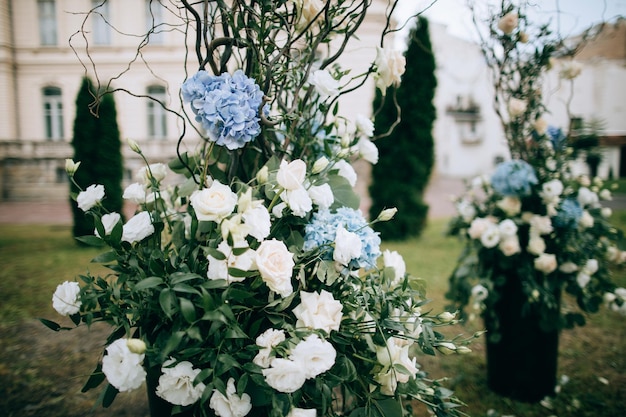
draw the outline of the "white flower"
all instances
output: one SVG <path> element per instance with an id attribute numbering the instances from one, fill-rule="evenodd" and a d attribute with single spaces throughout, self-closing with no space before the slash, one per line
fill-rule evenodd
<path id="1" fill-rule="evenodd" d="M 586 210 L 584 210 L 578 224 L 584 228 L 589 228 L 593 227 L 595 221 L 593 216 Z"/>
<path id="2" fill-rule="evenodd" d="M 394 271 L 394 276 L 390 284 L 392 288 L 396 286 L 404 279 L 406 272 L 406 265 L 402 256 L 396 251 L 384 250 L 383 253 L 383 262 L 385 268 L 392 268 Z"/>
<path id="3" fill-rule="evenodd" d="M 356 185 L 357 177 L 356 171 L 354 169 L 351 164 L 346 161 L 342 159 L 336 162 L 333 168 L 338 170 L 338 174 L 348 180 L 349 184 L 353 187 Z"/>
<path id="4" fill-rule="evenodd" d="M 556 257 L 554 254 L 543 253 L 534 259 L 534 265 L 535 269 L 546 274 L 553 272 L 558 267 Z"/>
<path id="5" fill-rule="evenodd" d="M 472 203 L 465 199 L 463 199 L 456 203 L 456 209 L 459 214 L 465 222 L 471 222 L 474 218 L 476 214 L 476 209 Z"/>
<path id="6" fill-rule="evenodd" d="M 502 253 L 506 256 L 512 256 L 513 254 L 520 253 L 521 249 L 518 237 L 516 236 L 505 237 L 500 240 L 498 247 Z"/>
<path id="7" fill-rule="evenodd" d="M 264 205 L 261 204 L 255 207 L 247 209 L 242 215 L 245 224 L 249 227 L 248 234 L 258 240 L 259 242 L 269 236 L 271 227 L 271 220 L 270 215 L 267 209 Z"/>
<path id="8" fill-rule="evenodd" d="M 276 177 L 278 184 L 286 190 L 295 190 L 301 188 L 306 176 L 306 163 L 299 159 L 289 162 L 282 160 L 278 171 Z"/>
<path id="9" fill-rule="evenodd" d="M 231 190 L 229 186 L 223 184 L 215 179 L 210 187 L 200 190 L 195 191 L 190 198 L 190 202 L 194 209 L 196 216 L 199 221 L 212 221 L 219 222 L 228 216 L 232 213 L 237 203 L 237 195 Z"/>
<path id="10" fill-rule="evenodd" d="M 268 181 L 269 177 L 269 170 L 267 166 L 263 166 L 257 173 L 255 177 L 256 181 L 260 184 L 264 184 Z"/>
<path id="11" fill-rule="evenodd" d="M 377 164 L 379 157 L 379 152 L 377 146 L 370 140 L 365 138 L 361 138 L 356 145 L 360 156 L 361 157 L 372 164 Z"/>
<path id="12" fill-rule="evenodd" d="M 261 348 L 253 360 L 254 363 L 263 368 L 269 368 L 272 357 L 272 348 L 285 340 L 285 334 L 283 330 L 278 330 L 270 328 L 256 338 L 255 343 Z"/>
<path id="13" fill-rule="evenodd" d="M 515 216 L 521 212 L 521 201 L 519 198 L 511 196 L 506 196 L 497 202 L 496 205 L 499 208 L 508 216 Z"/>
<path id="14" fill-rule="evenodd" d="M 137 354 L 142 354 L 146 352 L 147 347 L 144 341 L 140 339 L 134 338 L 128 338 L 130 339 L 126 339 L 126 342 L 127 346 L 131 352 Z"/>
<path id="15" fill-rule="evenodd" d="M 555 203 L 559 202 L 558 197 L 563 193 L 564 187 L 561 181 L 557 179 L 554 179 L 547 182 L 542 185 L 542 191 L 539 193 L 543 200 L 545 204 L 551 203 Z"/>
<path id="16" fill-rule="evenodd" d="M 177 405 L 185 406 L 193 404 L 201 398 L 206 386 L 201 382 L 196 385 L 193 383 L 196 376 L 200 373 L 201 369 L 194 369 L 192 364 L 187 361 L 181 361 L 173 367 L 169 366 L 175 363 L 175 359 L 171 358 L 164 362 L 161 368 L 162 374 L 159 379 L 156 394 L 160 397 L 172 404 Z"/>
<path id="17" fill-rule="evenodd" d="M 284 191 L 281 195 L 281 199 L 283 199 L 292 212 L 293 215 L 299 217 L 305 217 L 313 208 L 313 202 L 307 191 L 304 187 L 302 187 L 292 190 L 288 190 Z"/>
<path id="18" fill-rule="evenodd" d="M 340 224 L 337 228 L 335 240 L 335 245 L 333 253 L 333 259 L 342 265 L 347 266 L 351 260 L 357 258 L 361 255 L 362 243 L 358 235 L 347 230 Z"/>
<path id="19" fill-rule="evenodd" d="M 244 393 L 240 396 L 236 394 L 236 390 L 234 382 L 234 378 L 230 377 L 227 383 L 226 392 L 226 397 L 222 393 L 215 389 L 214 390 L 209 403 L 210 408 L 214 410 L 216 415 L 222 417 L 244 417 L 252 410 L 251 397 L 246 393 Z"/>
<path id="20" fill-rule="evenodd" d="M 531 227 L 531 231 L 540 235 L 550 234 L 553 230 L 552 223 L 550 217 L 546 216 L 532 215 L 529 222 Z"/>
<path id="21" fill-rule="evenodd" d="M 318 334 L 311 334 L 295 346 L 291 351 L 289 359 L 299 364 L 302 368 L 306 378 L 314 378 L 318 375 L 323 373 L 331 369 L 335 362 L 336 356 L 336 350 L 330 342 L 319 338 Z"/>
<path id="22" fill-rule="evenodd" d="M 297 30 L 301 31 L 308 27 L 310 23 L 317 19 L 323 19 L 324 17 L 323 9 L 324 5 L 321 0 L 292 0 L 298 9 L 298 19 L 296 25 Z"/>
<path id="23" fill-rule="evenodd" d="M 519 20 L 517 12 L 509 12 L 502 17 L 499 21 L 497 26 L 502 32 L 508 35 L 512 33 L 518 25 L 518 20 Z"/>
<path id="24" fill-rule="evenodd" d="M 319 186 L 311 186 L 308 190 L 308 194 L 313 203 L 317 205 L 321 210 L 327 209 L 333 204 L 334 200 L 334 196 L 331 188 L 329 184 L 326 183 Z"/>
<path id="25" fill-rule="evenodd" d="M 481 235 L 480 240 L 483 246 L 487 248 L 492 248 L 496 246 L 500 241 L 500 234 L 498 226 L 492 223 L 490 224 Z"/>
<path id="26" fill-rule="evenodd" d="M 104 231 L 106 236 L 110 235 L 112 231 L 115 226 L 121 219 L 120 213 L 112 212 L 113 213 L 104 214 L 101 218 L 101 222 L 104 228 Z M 94 229 L 94 234 L 99 237 L 102 238 L 99 233 L 97 229 Z"/>
<path id="27" fill-rule="evenodd" d="M 261 370 L 264 376 L 266 381 L 271 387 L 280 392 L 287 393 L 291 393 L 297 391 L 305 382 L 306 378 L 301 364 L 288 359 L 280 358 L 275 358 L 271 360 L 271 367 Z"/>
<path id="28" fill-rule="evenodd" d="M 599 198 L 597 194 L 586 187 L 581 187 L 578 191 L 577 199 L 581 206 L 585 207 L 588 206 L 594 206 L 599 202 Z"/>
<path id="29" fill-rule="evenodd" d="M 127 223 L 123 225 L 122 240 L 131 243 L 138 242 L 151 235 L 155 232 L 149 212 L 143 211 L 137 214 L 130 219 L 129 219 Z"/>
<path id="30" fill-rule="evenodd" d="M 562 67 L 559 73 L 560 77 L 568 80 L 572 80 L 580 75 L 582 71 L 582 66 L 579 62 L 572 60 L 563 62 Z"/>
<path id="31" fill-rule="evenodd" d="M 486 218 L 475 218 L 471 223 L 468 231 L 468 235 L 473 239 L 479 239 L 483 234 L 489 227 L 493 226 L 493 222 Z"/>
<path id="32" fill-rule="evenodd" d="M 578 270 L 578 266 L 573 262 L 569 261 L 571 262 L 566 262 L 560 265 L 559 267 L 559 271 L 568 274 L 575 272 Z"/>
<path id="33" fill-rule="evenodd" d="M 106 349 L 107 354 L 102 357 L 102 370 L 108 381 L 112 385 L 120 392 L 130 391 L 140 387 L 145 380 L 146 376 L 146 372 L 142 365 L 145 355 L 132 352 L 128 347 L 126 338 L 121 338 L 110 344 Z"/>
<path id="34" fill-rule="evenodd" d="M 235 242 L 240 242 L 244 240 L 251 230 L 251 226 L 242 222 L 242 214 L 237 214 L 230 217 L 226 218 L 222 220 L 220 225 L 222 238 L 226 240 L 230 238 Z"/>
<path id="35" fill-rule="evenodd" d="M 581 271 L 577 274 L 576 281 L 580 288 L 585 288 L 591 279 L 590 275 Z"/>
<path id="36" fill-rule="evenodd" d="M 612 209 L 608 207 L 604 207 L 601 209 L 601 213 L 602 217 L 607 218 L 609 218 L 612 214 Z"/>
<path id="37" fill-rule="evenodd" d="M 146 186 L 151 186 L 151 181 L 153 178 L 156 182 L 160 182 L 167 176 L 168 170 L 167 165 L 162 163 L 149 164 L 146 168 L 145 166 L 139 169 L 137 174 L 137 178 L 143 181 Z"/>
<path id="38" fill-rule="evenodd" d="M 487 288 L 480 284 L 476 284 L 471 290 L 472 297 L 474 298 L 475 302 L 479 303 L 485 300 L 488 296 L 489 292 Z"/>
<path id="39" fill-rule="evenodd" d="M 81 163 L 79 160 L 79 162 L 75 162 L 71 159 L 65 159 L 65 169 L 67 173 L 69 176 L 73 176 L 79 167 Z"/>
<path id="40" fill-rule="evenodd" d="M 498 224 L 498 225 L 500 236 L 504 238 L 512 237 L 516 236 L 516 235 L 518 228 L 514 221 L 510 219 L 506 219 L 502 221 Z"/>
<path id="41" fill-rule="evenodd" d="M 613 199 L 611 191 L 608 189 L 602 189 L 599 194 L 599 198 L 602 200 L 606 201 L 610 201 Z"/>
<path id="42" fill-rule="evenodd" d="M 526 101 L 519 99 L 515 98 L 511 98 L 509 101 L 508 106 L 508 111 L 510 116 L 514 118 L 522 115 L 526 112 L 527 106 L 527 105 Z"/>
<path id="43" fill-rule="evenodd" d="M 207 255 L 208 263 L 207 277 L 210 279 L 226 279 L 229 283 L 245 281 L 245 277 L 233 277 L 228 272 L 229 268 L 233 268 L 244 271 L 255 270 L 255 251 L 249 248 L 239 255 L 235 255 L 227 241 L 221 241 L 217 248 L 226 258 L 222 260 L 217 259 L 210 255 Z M 236 249 L 242 249 L 247 246 L 245 241 L 235 244 Z"/>
<path id="44" fill-rule="evenodd" d="M 96 185 L 94 184 L 89 186 L 86 190 L 80 192 L 77 197 L 76 201 L 79 208 L 85 212 L 87 211 L 96 205 L 104 198 L 105 194 L 104 185 Z"/>
<path id="45" fill-rule="evenodd" d="M 314 174 L 318 174 L 321 172 L 329 165 L 330 161 L 324 155 L 316 160 L 312 168 L 312 173 Z"/>
<path id="46" fill-rule="evenodd" d="M 289 252 L 284 242 L 275 239 L 263 241 L 256 252 L 256 264 L 263 280 L 270 289 L 284 297 L 289 296 L 293 291 L 291 280 L 294 266 L 293 254 Z"/>
<path id="47" fill-rule="evenodd" d="M 367 117 L 362 114 L 358 114 L 355 119 L 355 123 L 356 125 L 357 131 L 368 137 L 374 136 L 374 131 L 375 127 L 373 121 Z"/>
<path id="48" fill-rule="evenodd" d="M 404 343 L 399 339 L 392 337 L 386 340 L 386 346 L 376 346 L 376 353 L 378 362 L 385 368 L 390 368 L 394 369 L 395 378 L 397 382 L 404 383 L 408 382 L 410 377 L 414 377 L 418 371 L 415 358 L 411 359 L 409 357 L 409 345 Z M 405 368 L 402 372 L 398 368 L 394 368 L 394 365 L 400 365 Z"/>
<path id="49" fill-rule="evenodd" d="M 323 98 L 333 97 L 339 95 L 339 82 L 333 78 L 331 74 L 326 70 L 314 70 L 309 76 L 308 83 L 314 86 L 319 95 Z"/>
<path id="50" fill-rule="evenodd" d="M 548 123 L 545 119 L 541 118 L 537 118 L 539 119 L 536 119 L 533 125 L 535 131 L 540 135 L 542 135 L 546 133 L 548 127 Z"/>
<path id="51" fill-rule="evenodd" d="M 381 393 L 389 396 L 393 396 L 396 390 L 397 386 L 396 372 L 391 368 L 384 367 L 384 370 L 375 375 L 374 380 L 380 385 Z"/>
<path id="52" fill-rule="evenodd" d="M 146 202 L 146 192 L 145 188 L 142 184 L 138 183 L 133 183 L 126 187 L 123 193 L 123 199 L 129 200 L 136 204 L 142 204 Z"/>
<path id="53" fill-rule="evenodd" d="M 377 217 L 376 221 L 381 221 L 383 222 L 391 220 L 395 215 L 398 211 L 396 207 L 392 207 L 392 208 L 385 209 L 381 210 L 381 211 Z"/>
<path id="54" fill-rule="evenodd" d="M 288 414 L 287 417 L 316 417 L 316 409 L 308 409 L 296 408 L 292 408 Z"/>
<path id="55" fill-rule="evenodd" d="M 78 313 L 80 310 L 81 302 L 78 297 L 80 293 L 80 285 L 76 282 L 65 281 L 57 286 L 52 298 L 53 308 L 60 314 L 64 316 L 69 316 Z"/>
<path id="56" fill-rule="evenodd" d="M 296 327 L 303 327 L 324 330 L 329 333 L 333 330 L 339 330 L 342 317 L 342 305 L 340 301 L 334 299 L 332 293 L 322 289 L 320 293 L 300 291 L 301 303 L 292 310 L 297 319 Z"/>
<path id="57" fill-rule="evenodd" d="M 405 70 L 406 64 L 406 60 L 404 56 L 401 52 L 394 49 L 392 47 L 386 46 L 385 48 L 377 47 L 377 55 L 374 63 L 377 71 L 375 76 L 377 89 L 378 87 L 384 95 L 387 88 L 393 84 L 398 85 Z"/>
<path id="58" fill-rule="evenodd" d="M 531 234 L 528 244 L 527 249 L 529 253 L 536 255 L 540 255 L 545 252 L 546 248 L 546 244 L 543 238 L 539 237 L 541 235 Z"/>
<path id="59" fill-rule="evenodd" d="M 590 275 L 591 275 L 595 274 L 598 270 L 599 268 L 599 264 L 597 260 L 595 259 L 588 259 L 584 267 L 583 268 L 584 271 Z"/>
<path id="60" fill-rule="evenodd" d="M 287 208 L 287 204 L 283 202 L 281 202 L 277 204 L 272 208 L 272 214 L 277 218 L 282 218 L 283 216 L 283 211 Z"/>

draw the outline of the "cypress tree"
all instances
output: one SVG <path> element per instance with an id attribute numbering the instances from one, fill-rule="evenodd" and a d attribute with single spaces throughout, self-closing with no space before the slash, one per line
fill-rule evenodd
<path id="1" fill-rule="evenodd" d="M 428 208 L 423 198 L 434 162 L 434 142 L 431 130 L 437 114 L 433 102 L 436 87 L 435 62 L 430 40 L 427 20 L 420 16 L 415 27 L 411 31 L 405 56 L 406 60 L 406 70 L 398 87 L 390 87 L 384 96 L 377 90 L 373 109 L 380 109 L 375 117 L 375 132 L 377 136 L 388 131 L 397 119 L 396 99 L 401 111 L 401 120 L 390 135 L 376 142 L 379 150 L 379 160 L 372 170 L 372 183 L 369 189 L 372 202 L 370 217 L 374 219 L 383 208 L 398 207 L 398 212 L 393 221 L 377 223 L 375 227 L 385 240 L 400 240 L 419 235 L 425 226 Z"/>
<path id="2" fill-rule="evenodd" d="M 114 100 L 112 94 L 106 94 L 101 97 L 97 116 L 91 112 L 90 107 L 97 95 L 94 91 L 92 81 L 87 77 L 83 77 L 76 101 L 76 114 L 73 127 L 72 145 L 74 149 L 73 160 L 82 163 L 73 178 L 80 188 L 72 182 L 70 186 L 70 193 L 75 196 L 81 189 L 85 189 L 92 184 L 102 184 L 105 189 L 105 198 L 102 203 L 109 211 L 116 211 L 120 213 L 123 205 L 121 184 L 123 172 L 120 137 L 116 119 L 116 112 Z M 94 223 L 92 218 L 79 209 L 75 201 L 70 197 L 70 203 L 73 215 L 73 233 L 75 237 L 93 234 L 94 228 Z"/>

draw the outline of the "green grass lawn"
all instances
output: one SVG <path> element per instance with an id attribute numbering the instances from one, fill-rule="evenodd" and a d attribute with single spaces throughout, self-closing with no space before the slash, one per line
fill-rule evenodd
<path id="1" fill-rule="evenodd" d="M 145 391 L 139 390 L 119 395 L 111 409 L 92 408 L 98 392 L 81 393 L 80 389 L 99 358 L 106 333 L 103 328 L 83 329 L 56 334 L 35 320 L 39 317 L 60 320 L 51 306 L 51 295 L 58 284 L 90 269 L 94 272 L 98 266 L 88 263 L 99 250 L 81 248 L 74 244 L 69 227 L 29 225 L 0 225 L 0 292 L 3 298 L 0 307 L 0 415 L 50 417 L 108 416 L 135 417 L 146 415 Z M 421 357 L 417 360 L 432 377 L 449 377 L 448 384 L 467 405 L 463 410 L 470 416 L 514 415 L 518 417 L 567 416 L 611 417 L 622 416 L 626 407 L 626 328 L 623 317 L 604 312 L 590 317 L 586 327 L 562 333 L 558 375 L 567 375 L 570 380 L 552 401 L 553 408 L 549 409 L 540 404 L 523 404 L 500 397 L 487 390 L 483 340 L 479 339 L 472 345 L 473 353 L 463 356 Z M 446 305 L 444 294 L 447 289 L 447 279 L 453 268 L 460 249 L 460 242 L 444 235 L 446 220 L 432 220 L 421 238 L 402 243 L 384 244 L 385 248 L 399 251 L 404 257 L 409 271 L 426 282 L 432 308 L 439 311 Z M 446 330 L 450 336 L 460 333 L 470 334 L 482 327 L 478 321 L 464 326 L 458 325 Z M 626 211 L 615 213 L 615 221 L 621 226 L 626 225 Z M 626 286 L 626 275 L 621 270 L 616 272 L 620 284 Z M 428 416 L 427 411 L 417 408 L 415 416 Z"/>

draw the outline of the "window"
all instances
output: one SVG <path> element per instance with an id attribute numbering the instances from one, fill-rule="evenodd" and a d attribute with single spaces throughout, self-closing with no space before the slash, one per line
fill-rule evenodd
<path id="1" fill-rule="evenodd" d="M 150 33 L 149 38 L 149 43 L 153 44 L 162 45 L 164 42 L 164 37 L 163 14 L 162 12 L 163 8 L 159 3 L 153 0 L 146 0 L 146 29 L 147 33 Z"/>
<path id="2" fill-rule="evenodd" d="M 64 137 L 63 124 L 63 114 L 62 93 L 60 88 L 54 87 L 45 87 L 43 90 L 44 125 L 46 139 L 51 140 L 59 140 Z"/>
<path id="3" fill-rule="evenodd" d="M 148 100 L 147 117 L 148 115 L 148 137 L 154 139 L 161 139 L 165 138 L 167 134 L 166 111 L 159 103 L 166 103 L 166 91 L 164 87 L 160 86 L 149 86 L 147 91 L 149 96 L 155 100 Z"/>
<path id="4" fill-rule="evenodd" d="M 102 0 L 92 0 L 93 41 L 95 45 L 110 45 L 111 41 L 111 29 L 109 23 L 109 3 Z"/>
<path id="5" fill-rule="evenodd" d="M 40 44 L 48 46 L 57 44 L 57 30 L 56 9 L 54 0 L 38 0 L 38 14 L 39 22 Z"/>

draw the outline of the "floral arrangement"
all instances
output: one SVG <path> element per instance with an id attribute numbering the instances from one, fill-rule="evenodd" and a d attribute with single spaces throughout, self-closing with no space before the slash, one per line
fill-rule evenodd
<path id="1" fill-rule="evenodd" d="M 611 278 L 610 265 L 622 263 L 626 258 L 624 252 L 617 246 L 622 235 L 610 223 L 611 209 L 603 206 L 601 202 L 611 200 L 611 191 L 601 179 L 571 173 L 572 149 L 567 145 L 570 138 L 557 127 L 549 126 L 542 116 L 547 112 L 542 101 L 541 85 L 547 71 L 558 65 L 562 67 L 559 73 L 563 80 L 572 81 L 581 71 L 563 53 L 574 55 L 575 49 L 563 51 L 563 45 L 544 25 L 535 30 L 522 11 L 507 2 L 499 13 L 493 14 L 489 22 L 490 39 L 483 39 L 483 51 L 493 72 L 495 91 L 495 108 L 502 122 L 512 158 L 497 165 L 491 175 L 477 177 L 467 185 L 466 192 L 455 200 L 457 214 L 450 223 L 450 234 L 462 237 L 466 244 L 450 280 L 449 298 L 460 308 L 474 306 L 493 330 L 499 327 L 499 318 L 493 307 L 503 296 L 511 280 L 520 280 L 524 299 L 520 314 L 524 317 L 532 312 L 541 318 L 540 327 L 546 331 L 585 324 L 585 313 L 596 312 L 604 301 L 611 309 L 623 311 L 623 288 L 617 288 Z M 489 336 L 492 341 L 498 341 L 499 333 L 492 331 Z M 555 62 L 556 51 L 561 55 L 562 64 Z M 562 292 L 569 294 L 572 298 L 562 300 Z"/>
<path id="2" fill-rule="evenodd" d="M 375 220 L 364 219 L 353 187 L 357 174 L 349 163 L 360 155 L 374 163 L 377 157 L 371 120 L 360 115 L 354 123 L 338 115 L 337 96 L 352 90 L 339 82 L 345 71 L 324 69 L 335 57 L 321 59 L 310 45 L 352 35 L 368 9 L 369 2 L 304 0 L 269 5 L 264 2 L 233 2 L 232 10 L 220 2 L 209 2 L 203 15 L 183 1 L 189 13 L 211 33 L 217 21 L 259 29 L 258 37 L 222 39 L 201 62 L 210 65 L 212 74 L 203 67 L 181 84 L 181 97 L 206 139 L 196 153 L 185 153 L 168 164 L 148 162 L 137 142 L 129 140 L 130 148 L 144 159 L 146 165 L 137 173 L 138 181 L 125 189 L 123 197 L 139 206 L 134 216 L 124 222 L 118 213 L 106 213 L 100 203 L 107 195 L 101 185 L 91 185 L 75 196 L 80 208 L 94 219 L 94 235 L 81 238 L 83 242 L 109 248 L 94 260 L 110 269 L 108 276 L 80 275 L 79 280 L 62 282 L 53 295 L 53 307 L 76 325 L 104 322 L 113 326 L 104 351 L 84 389 L 90 389 L 105 383 L 102 405 L 109 405 L 118 393 L 137 389 L 147 380 L 149 392 L 169 404 L 172 413 L 228 417 L 251 415 L 284 416 L 406 416 L 418 400 L 438 416 L 455 415 L 459 401 L 438 381 L 431 381 L 416 362 L 420 353 L 468 353 L 469 338 L 449 340 L 437 329 L 454 321 L 453 313 L 430 314 L 421 285 L 407 271 L 400 254 L 383 249 L 372 223 L 392 220 L 395 208 L 384 209 Z M 363 77 L 374 75 L 379 89 L 400 81 L 401 56 L 379 47 L 375 63 Z M 239 53 L 240 42 L 257 53 L 239 55 L 235 71 L 214 71 L 229 57 Z M 66 167 L 71 179 L 81 163 L 68 159 Z M 42 321 L 53 330 L 72 329 L 48 320 Z M 216 47 L 226 45 L 221 60 L 214 61 Z M 241 12 L 246 18 L 228 20 L 233 11 Z M 298 59 L 284 51 L 299 49 Z M 283 42 L 266 42 L 283 36 Z"/>

